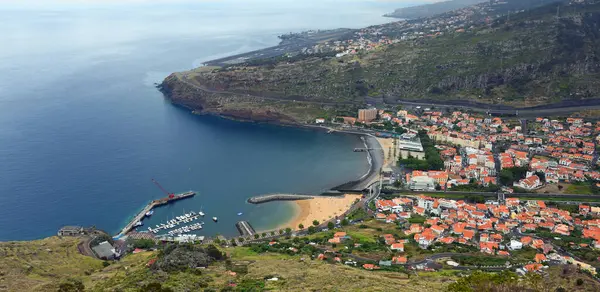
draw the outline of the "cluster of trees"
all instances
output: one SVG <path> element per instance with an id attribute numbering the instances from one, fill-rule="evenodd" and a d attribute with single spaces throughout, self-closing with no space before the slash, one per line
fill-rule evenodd
<path id="1" fill-rule="evenodd" d="M 465 200 L 474 203 L 485 203 L 485 197 L 482 195 L 467 195 L 466 197 L 465 195 Z"/>
<path id="2" fill-rule="evenodd" d="M 397 126 L 388 121 L 387 121 L 380 124 L 366 125 L 364 126 L 369 127 L 376 130 L 384 130 L 390 132 L 394 132 L 398 134 L 402 134 L 406 132 L 404 128 Z"/>
<path id="3" fill-rule="evenodd" d="M 503 185 L 508 186 L 512 186 L 514 182 L 515 182 L 521 179 L 525 178 L 526 174 L 528 170 L 528 167 L 524 166 L 526 167 L 520 167 L 506 168 L 501 170 L 500 175 L 500 181 Z"/>
<path id="4" fill-rule="evenodd" d="M 212 262 L 224 260 L 225 256 L 218 248 L 213 245 L 209 245 L 205 247 L 192 244 L 169 244 L 160 251 L 157 260 L 152 267 L 153 269 L 168 272 L 194 270 L 198 267 L 206 267 Z"/>
<path id="5" fill-rule="evenodd" d="M 493 184 L 489 184 L 487 187 L 477 183 L 469 183 L 471 184 L 452 187 L 451 191 L 456 191 L 477 192 L 495 192 L 499 190 L 498 186 Z"/>
<path id="6" fill-rule="evenodd" d="M 156 245 L 155 241 L 152 239 L 135 239 L 128 242 L 132 247 L 132 248 L 149 249 L 155 247 Z"/>
<path id="7" fill-rule="evenodd" d="M 427 170 L 442 170 L 444 167 L 444 163 L 441 157 L 439 151 L 435 147 L 435 145 L 424 130 L 420 130 L 419 133 L 419 137 L 425 153 L 425 160 L 421 160 L 414 158 L 409 157 L 409 158 L 399 160 L 399 163 L 403 165 L 409 169 L 426 171 Z"/>
<path id="8" fill-rule="evenodd" d="M 355 221 L 359 220 L 363 220 L 369 218 L 369 214 L 362 208 L 357 208 L 351 212 L 348 216 L 349 219 Z"/>
<path id="9" fill-rule="evenodd" d="M 413 214 L 411 218 L 408 219 L 408 222 L 412 224 L 413 223 L 418 224 L 422 224 L 426 221 L 426 217 L 418 215 Z"/>
<path id="10" fill-rule="evenodd" d="M 498 266 L 503 265 L 507 262 L 507 258 L 503 257 L 479 256 L 459 255 L 461 256 L 452 256 L 452 259 L 462 265 L 467 266 Z"/>

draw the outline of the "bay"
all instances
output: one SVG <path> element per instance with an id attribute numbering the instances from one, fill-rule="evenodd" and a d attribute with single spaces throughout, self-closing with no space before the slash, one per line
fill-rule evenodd
<path id="1" fill-rule="evenodd" d="M 247 197 L 267 193 L 315 193 L 361 176 L 368 168 L 364 154 L 353 153 L 351 149 L 362 144 L 356 137 L 345 135 L 329 135 L 311 130 L 237 122 L 206 116 L 197 116 L 166 102 L 154 86 L 170 73 L 193 68 L 205 60 L 275 45 L 281 33 L 342 27 L 354 28 L 390 21 L 380 16 L 396 6 L 375 1 L 359 1 L 350 6 L 340 1 L 308 1 L 304 3 L 259 1 L 257 5 L 232 5 L 241 2 L 219 1 L 208 3 L 165 5 L 146 4 L 84 7 L 9 8 L 0 7 L 0 173 L 0 240 L 26 240 L 51 236 L 63 225 L 93 225 L 114 234 L 148 201 L 165 195 L 149 180 L 155 177 L 169 192 L 198 191 L 197 197 L 157 210 L 149 224 L 202 208 L 208 217 L 219 216 L 219 224 L 208 223 L 200 235 L 236 235 L 234 222 L 247 219 L 258 229 L 271 229 L 294 214 L 289 203 L 271 203 L 257 206 L 246 203 Z"/>

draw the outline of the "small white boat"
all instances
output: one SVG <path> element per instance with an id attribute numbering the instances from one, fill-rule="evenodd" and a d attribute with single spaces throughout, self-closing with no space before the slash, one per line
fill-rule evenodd
<path id="1" fill-rule="evenodd" d="M 147 212 L 145 214 L 146 217 L 149 217 L 153 215 L 154 211 L 152 209 Z"/>
<path id="2" fill-rule="evenodd" d="M 202 217 L 206 216 L 205 215 L 205 213 L 201 211 L 200 210 L 198 214 Z"/>
<path id="3" fill-rule="evenodd" d="M 244 213 L 240 212 L 236 214 L 238 215 L 239 216 L 240 216 Z"/>
<path id="4" fill-rule="evenodd" d="M 212 220 L 215 222 L 219 221 L 218 220 L 218 218 L 216 217 L 212 217 Z"/>

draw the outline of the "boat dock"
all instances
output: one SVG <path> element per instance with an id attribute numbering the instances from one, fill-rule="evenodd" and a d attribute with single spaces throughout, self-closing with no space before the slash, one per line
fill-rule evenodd
<path id="1" fill-rule="evenodd" d="M 255 204 L 259 204 L 268 202 L 272 201 L 293 200 L 298 200 L 313 199 L 314 197 L 315 196 L 307 195 L 306 195 L 284 194 L 269 194 L 265 195 L 257 196 L 252 197 L 247 200 L 250 203 Z"/>
<path id="2" fill-rule="evenodd" d="M 238 230 L 239 231 L 241 236 L 252 236 L 257 233 L 256 232 L 249 222 L 245 221 L 240 221 L 235 224 L 235 225 Z"/>
<path id="3" fill-rule="evenodd" d="M 135 216 L 133 218 L 120 232 L 116 237 L 120 237 L 126 234 L 135 228 L 136 223 L 141 221 L 145 216 L 146 213 L 156 207 L 168 204 L 175 201 L 192 197 L 197 193 L 193 192 L 194 191 L 184 192 L 185 193 L 176 194 L 156 200 L 154 200 L 149 203 Z"/>

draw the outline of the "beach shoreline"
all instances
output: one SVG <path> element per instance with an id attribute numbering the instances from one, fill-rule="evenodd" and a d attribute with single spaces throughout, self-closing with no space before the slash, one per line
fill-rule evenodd
<path id="1" fill-rule="evenodd" d="M 322 223 L 343 214 L 350 209 L 356 200 L 361 200 L 361 195 L 346 194 L 342 197 L 335 198 L 316 196 L 312 199 L 290 201 L 294 209 L 294 214 L 287 220 L 278 225 L 277 229 L 291 228 L 293 230 L 299 230 L 298 225 L 302 224 L 305 229 L 313 225 L 313 220 L 317 220 Z M 386 159 L 387 153 L 384 149 L 389 144 L 394 143 L 392 139 L 385 141 L 366 133 L 340 132 L 344 134 L 357 136 L 363 138 L 363 142 L 367 148 L 377 148 L 373 146 L 379 146 L 379 149 L 368 150 L 367 159 L 369 163 L 369 169 L 366 174 L 356 180 L 348 182 L 342 185 L 331 188 L 334 190 L 350 186 L 354 187 L 371 182 L 377 173 L 377 169 L 389 165 L 393 159 Z M 341 201 L 331 201 L 336 199 Z"/>
<path id="2" fill-rule="evenodd" d="M 316 196 L 312 199 L 291 201 L 292 202 L 295 214 L 288 220 L 280 224 L 277 229 L 291 228 L 293 230 L 300 230 L 299 225 L 302 224 L 305 229 L 313 225 L 313 221 L 316 220 L 322 223 L 335 218 L 343 214 L 350 209 L 353 204 L 362 197 L 361 195 L 349 194 L 345 194 L 344 196 L 334 197 Z"/>

